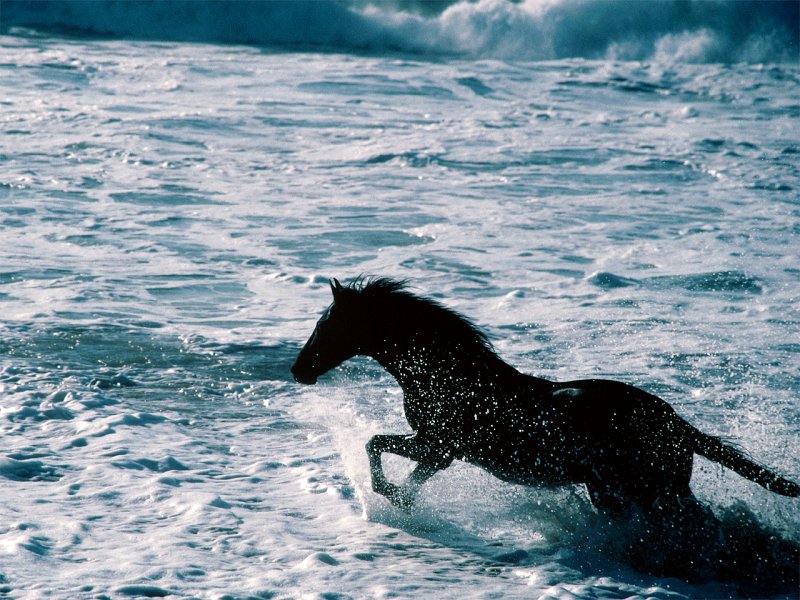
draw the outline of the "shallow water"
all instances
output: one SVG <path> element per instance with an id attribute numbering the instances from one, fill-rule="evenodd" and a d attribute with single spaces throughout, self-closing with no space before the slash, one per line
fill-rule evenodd
<path id="1" fill-rule="evenodd" d="M 597 518 L 582 489 L 538 490 L 504 484 L 473 467 L 457 464 L 425 484 L 416 510 L 402 514 L 370 491 L 364 444 L 373 433 L 407 431 L 397 387 L 374 363 L 356 358 L 309 388 L 293 383 L 288 368 L 330 298 L 326 278 L 376 274 L 409 279 L 414 290 L 437 298 L 484 325 L 502 356 L 522 370 L 549 378 L 610 377 L 636 384 L 669 400 L 681 414 L 705 431 L 732 437 L 758 459 L 795 479 L 800 475 L 798 400 L 800 364 L 798 95 L 800 72 L 795 64 L 733 65 L 567 59 L 544 62 L 339 53 L 286 53 L 241 46 L 113 40 L 67 40 L 29 34 L 0 37 L 0 233 L 0 392 L 0 586 L 10 597 L 388 597 L 573 598 L 796 597 L 800 507 L 698 458 L 692 488 L 721 518 L 724 534 L 745 533 L 704 563 Z M 410 467 L 400 459 L 386 461 L 395 479 Z"/>

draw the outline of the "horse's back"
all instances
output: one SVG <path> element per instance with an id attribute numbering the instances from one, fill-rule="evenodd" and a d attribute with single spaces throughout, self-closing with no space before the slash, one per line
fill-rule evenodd
<path id="1" fill-rule="evenodd" d="M 653 423 L 666 424 L 673 421 L 677 416 L 673 408 L 664 400 L 637 387 L 620 381 L 603 379 L 583 379 L 578 380 L 554 383 L 551 392 L 551 401 L 561 410 L 574 413 L 574 417 L 593 418 L 611 418 L 616 420 L 623 418 L 645 419 Z"/>

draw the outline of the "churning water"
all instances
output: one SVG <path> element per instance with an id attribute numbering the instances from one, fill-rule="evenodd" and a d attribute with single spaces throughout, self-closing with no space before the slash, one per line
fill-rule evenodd
<path id="1" fill-rule="evenodd" d="M 424 485 L 419 506 L 406 515 L 370 491 L 364 444 L 371 434 L 407 431 L 397 387 L 374 363 L 356 358 L 309 388 L 294 384 L 288 368 L 330 298 L 326 278 L 374 274 L 409 279 L 415 291 L 435 297 L 484 325 L 502 356 L 523 371 L 555 379 L 602 377 L 620 379 L 662 396 L 698 428 L 734 439 L 760 460 L 796 480 L 800 476 L 798 392 L 800 388 L 800 71 L 797 64 L 796 3 L 759 3 L 494 2 L 370 7 L 365 3 L 12 3 L 0 5 L 0 513 L 0 593 L 15 598 L 195 597 L 204 598 L 574 598 L 797 597 L 800 506 L 698 458 L 692 486 L 723 522 L 725 535 L 696 557 L 597 518 L 582 489 L 532 489 L 504 484 L 473 467 L 457 464 Z M 386 460 L 398 480 L 410 464 Z"/>

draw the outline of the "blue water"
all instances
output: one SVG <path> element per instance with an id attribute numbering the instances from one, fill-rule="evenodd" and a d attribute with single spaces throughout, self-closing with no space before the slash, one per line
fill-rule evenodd
<path id="1" fill-rule="evenodd" d="M 582 489 L 531 489 L 501 483 L 476 468 L 458 463 L 424 485 L 417 509 L 405 515 L 371 492 L 364 443 L 373 433 L 407 432 L 398 389 L 374 362 L 355 358 L 308 388 L 294 383 L 288 369 L 329 299 L 328 278 L 375 274 L 400 278 L 483 325 L 502 356 L 524 371 L 551 378 L 612 377 L 659 394 L 702 430 L 730 437 L 757 458 L 795 480 L 800 478 L 798 391 L 800 387 L 800 127 L 797 3 L 622 3 L 592 2 L 439 4 L 295 3 L 21 3 L 3 1 L 0 10 L 0 513 L 0 590 L 13 598 L 191 597 L 210 598 L 696 598 L 797 596 L 798 500 L 780 497 L 698 458 L 692 489 L 741 540 L 727 548 L 712 544 L 718 563 L 672 554 L 664 544 L 599 520 Z M 399 480 L 411 464 L 386 457 L 390 477 Z"/>

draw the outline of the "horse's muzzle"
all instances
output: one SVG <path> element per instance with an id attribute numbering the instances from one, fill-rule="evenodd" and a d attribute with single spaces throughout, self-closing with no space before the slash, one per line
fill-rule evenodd
<path id="1" fill-rule="evenodd" d="M 294 377 L 295 381 L 299 383 L 308 385 L 312 385 L 317 383 L 317 376 L 307 373 L 302 373 L 300 369 L 298 369 L 297 364 L 292 366 L 291 371 Z"/>

